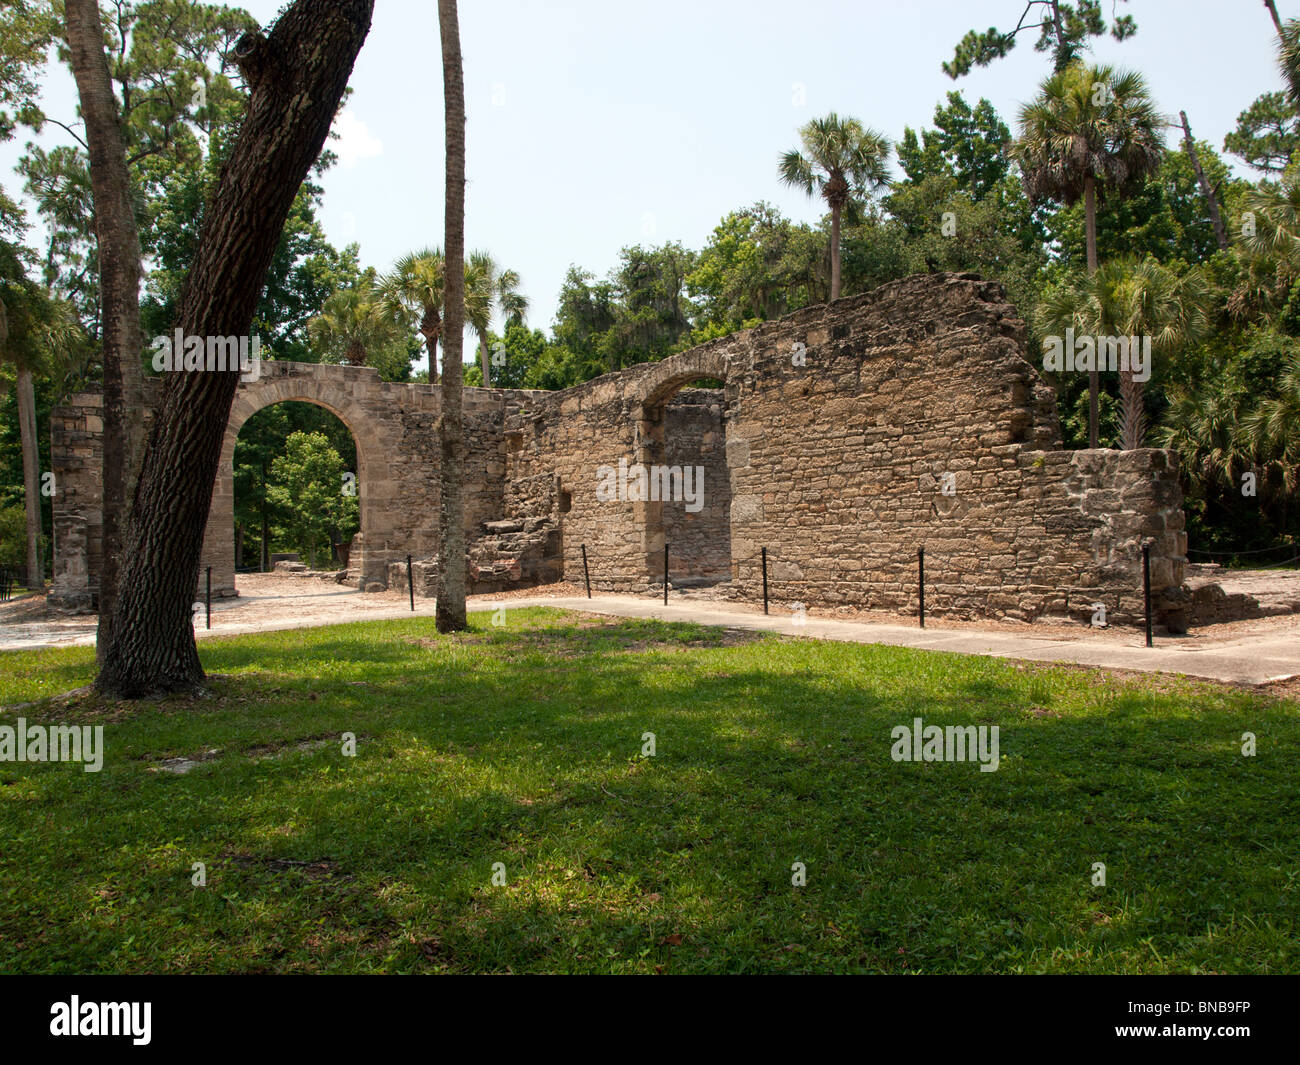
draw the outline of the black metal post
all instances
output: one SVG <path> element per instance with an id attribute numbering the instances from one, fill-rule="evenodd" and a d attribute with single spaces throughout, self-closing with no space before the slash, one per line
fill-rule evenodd
<path id="1" fill-rule="evenodd" d="M 769 611 L 768 577 L 767 560 L 767 550 L 764 546 L 761 550 L 762 560 L 762 574 L 764 614 L 767 615 Z"/>
<path id="2" fill-rule="evenodd" d="M 586 595 L 588 599 L 592 598 L 587 555 L 586 547 L 583 543 L 581 546 L 584 572 L 584 576 L 586 588 Z"/>
<path id="3" fill-rule="evenodd" d="M 925 582 L 924 559 L 924 546 L 918 547 L 918 581 L 919 603 L 919 620 L 921 629 L 925 627 Z"/>
<path id="4" fill-rule="evenodd" d="M 412 556 L 408 554 L 406 557 L 406 561 L 408 581 L 408 587 L 411 611 L 414 612 L 415 608 L 414 603 L 414 592 L 412 562 Z"/>
<path id="5" fill-rule="evenodd" d="M 206 567 L 206 594 L 205 598 L 206 606 L 206 628 L 211 630 L 211 567 Z"/>
<path id="6" fill-rule="evenodd" d="M 262 477 L 261 482 L 261 518 L 260 571 L 265 573 L 269 568 L 269 527 L 267 515 L 266 470 L 265 457 L 261 464 Z"/>
<path id="7" fill-rule="evenodd" d="M 1152 608 L 1150 578 L 1150 545 L 1145 543 L 1142 548 L 1143 556 L 1143 580 L 1145 624 L 1146 647 L 1153 647 L 1152 624 Z"/>
<path id="8" fill-rule="evenodd" d="M 668 603 L 668 583 L 669 545 L 666 540 L 664 547 L 664 568 L 663 572 L 664 586 L 664 592 L 663 597 L 665 607 Z"/>

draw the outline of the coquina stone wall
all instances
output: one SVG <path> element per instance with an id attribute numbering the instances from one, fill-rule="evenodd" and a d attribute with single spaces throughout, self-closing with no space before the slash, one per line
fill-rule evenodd
<path id="1" fill-rule="evenodd" d="M 917 612 L 917 551 L 925 547 L 929 612 L 953 616 L 1090 617 L 1100 602 L 1112 621 L 1137 622 L 1142 616 L 1141 547 L 1150 542 L 1157 613 L 1180 627 L 1186 541 L 1174 458 L 1168 451 L 1062 451 L 1053 390 L 1025 357 L 1025 328 L 999 286 L 968 275 L 935 275 L 902 280 L 865 295 L 820 305 L 669 358 L 537 398 L 506 420 L 509 479 L 553 475 L 572 500 L 564 522 L 566 576 L 581 580 L 579 545 L 586 543 L 595 585 L 608 590 L 641 591 L 660 579 L 665 538 L 670 545 L 669 574 L 691 570 L 690 556 L 673 564 L 673 505 L 630 497 L 602 503 L 596 492 L 601 466 L 688 462 L 690 434 L 675 436 L 670 399 L 680 387 L 702 378 L 722 380 L 725 470 L 707 461 L 706 501 L 722 501 L 712 535 L 728 542 L 733 593 L 750 601 L 761 596 L 761 550 L 768 548 L 770 593 L 779 602 Z"/>
<path id="2" fill-rule="evenodd" d="M 777 604 L 877 608 L 913 616 L 917 610 L 917 549 L 925 547 L 928 613 L 960 617 L 1090 617 L 1101 603 L 1112 622 L 1138 622 L 1142 615 L 1141 547 L 1149 542 L 1157 616 L 1177 629 L 1183 624 L 1185 539 L 1175 459 L 1166 451 L 1063 451 L 1052 390 L 1026 357 L 1024 326 L 999 286 L 966 274 L 914 277 L 737 333 L 658 363 L 641 365 L 557 393 L 469 389 L 465 397 L 467 456 L 466 525 L 473 557 L 492 560 L 495 574 L 559 573 L 580 584 L 585 544 L 594 588 L 641 593 L 661 582 L 665 542 L 671 582 L 722 581 L 727 595 L 753 600 L 761 596 L 760 550 L 768 550 L 770 592 Z M 370 369 L 266 362 L 261 380 L 240 386 L 233 408 L 203 554 L 219 592 L 233 593 L 233 501 L 229 464 L 238 430 L 254 411 L 283 400 L 311 401 L 337 413 L 357 439 L 362 527 L 351 560 L 360 585 L 388 583 L 392 563 L 436 557 L 438 386 L 384 384 Z M 80 396 L 55 413 L 56 598 L 74 607 L 91 596 L 97 562 L 97 402 Z M 703 466 L 703 506 L 690 510 L 682 498 L 638 498 L 635 476 L 609 499 L 609 470 Z M 507 537 L 513 528 L 548 530 L 545 553 L 556 561 L 540 569 L 509 565 Z"/>

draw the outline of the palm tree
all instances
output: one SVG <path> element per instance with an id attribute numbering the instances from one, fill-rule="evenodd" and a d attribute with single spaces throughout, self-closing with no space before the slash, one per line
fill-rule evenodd
<path id="1" fill-rule="evenodd" d="M 1274 0 L 1265 0 L 1265 5 L 1268 9 L 1274 23 L 1278 36 L 1278 63 L 1287 82 L 1292 104 L 1300 108 L 1300 20 L 1290 19 L 1284 23 L 1277 12 Z"/>
<path id="2" fill-rule="evenodd" d="M 308 321 L 308 333 L 315 347 L 331 361 L 341 361 L 351 365 L 366 365 L 369 354 L 382 346 L 392 343 L 400 336 L 402 321 L 406 314 L 397 315 L 381 296 L 371 276 L 363 276 L 353 287 L 337 290 L 324 301 L 320 313 Z"/>
<path id="3" fill-rule="evenodd" d="M 483 387 L 491 387 L 490 356 L 487 340 L 493 304 L 502 311 L 505 326 L 522 324 L 530 301 L 519 291 L 520 277 L 515 270 L 501 270 L 488 252 L 476 251 L 469 256 L 466 271 L 466 319 L 474 330 L 478 340 Z"/>
<path id="4" fill-rule="evenodd" d="M 779 176 L 784 183 L 802 190 L 811 197 L 819 192 L 831 210 L 831 300 L 839 298 L 841 290 L 840 239 L 841 213 L 846 213 L 851 224 L 856 221 L 861 200 L 888 184 L 888 159 L 891 148 L 886 136 L 864 126 L 855 118 L 841 118 L 833 112 L 822 118 L 813 120 L 799 130 L 803 152 L 793 148 L 780 158 Z"/>
<path id="5" fill-rule="evenodd" d="M 397 261 L 392 271 L 381 279 L 379 289 L 382 306 L 387 314 L 397 317 L 417 314 L 419 331 L 424 337 L 428 353 L 430 381 L 436 383 L 438 379 L 437 348 L 443 329 L 443 308 L 445 280 L 445 258 L 440 248 L 427 248 L 406 255 Z"/>
<path id="6" fill-rule="evenodd" d="M 1234 483 L 1239 473 L 1252 465 L 1252 451 L 1242 426 L 1248 412 L 1249 396 L 1245 385 L 1235 376 L 1223 375 L 1209 387 L 1173 386 L 1169 389 L 1170 406 L 1155 434 L 1159 446 L 1175 451 L 1179 456 L 1181 465 L 1194 485 L 1201 486 L 1217 483 L 1226 485 Z"/>
<path id="7" fill-rule="evenodd" d="M 1160 131 L 1164 124 L 1152 101 L 1144 79 L 1137 73 L 1075 63 L 1045 80 L 1036 99 L 1022 107 L 1019 116 L 1020 135 L 1011 152 L 1021 169 L 1027 195 L 1036 203 L 1051 201 L 1070 205 L 1084 200 L 1087 269 L 1090 274 L 1098 268 L 1097 241 L 1097 198 L 1099 190 L 1111 189 L 1122 197 L 1138 188 L 1158 169 L 1165 151 Z M 1090 447 L 1097 448 L 1099 379 L 1094 372 L 1089 381 Z"/>
<path id="8" fill-rule="evenodd" d="M 1074 277 L 1048 291 L 1037 312 L 1037 323 L 1042 334 L 1062 336 L 1069 327 L 1077 334 L 1098 337 L 1130 338 L 1140 343 L 1149 337 L 1152 356 L 1168 356 L 1205 335 L 1210 325 L 1210 285 L 1197 268 L 1180 275 L 1150 258 L 1141 261 L 1114 260 L 1089 275 Z M 1131 369 L 1120 368 L 1120 444 L 1127 451 L 1143 446 L 1145 423 L 1142 381 L 1137 380 Z"/>
<path id="9" fill-rule="evenodd" d="M 462 419 L 463 331 L 466 318 L 466 265 L 464 261 L 465 135 L 466 123 L 463 72 L 456 0 L 438 0 L 444 87 L 445 139 L 445 272 L 446 336 L 440 424 L 440 466 L 441 500 L 439 523 L 441 554 L 434 618 L 439 633 L 466 630 L 466 559 L 463 496 L 465 474 Z"/>
<path id="10" fill-rule="evenodd" d="M 1263 463 L 1274 467 L 1280 472 L 1287 491 L 1294 491 L 1300 481 L 1300 357 L 1293 357 L 1277 382 L 1277 390 L 1275 395 L 1261 399 L 1256 407 L 1243 421 L 1243 431 Z"/>

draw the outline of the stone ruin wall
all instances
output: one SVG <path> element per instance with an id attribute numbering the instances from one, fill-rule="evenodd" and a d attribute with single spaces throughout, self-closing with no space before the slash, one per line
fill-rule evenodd
<path id="1" fill-rule="evenodd" d="M 600 503 L 594 493 L 601 464 L 661 462 L 673 416 L 663 397 L 699 378 L 723 378 L 726 478 L 710 477 L 705 491 L 726 493 L 729 524 L 714 527 L 716 541 L 729 540 L 734 595 L 753 601 L 761 596 L 761 548 L 768 548 L 770 592 L 777 603 L 874 608 L 916 615 L 917 547 L 926 547 L 927 610 L 948 616 L 1071 617 L 1089 621 L 1098 602 L 1114 621 L 1136 623 L 1142 618 L 1141 543 L 1150 539 L 1157 612 L 1178 627 L 1186 540 L 1174 457 L 1166 451 L 1061 451 L 1053 391 L 1024 356 L 1025 328 L 999 286 L 965 275 L 934 275 L 897 282 L 867 294 L 808 309 L 658 363 L 641 366 L 538 399 L 506 422 L 510 479 L 553 474 L 573 499 L 563 525 L 566 578 L 581 581 L 580 544 L 586 543 L 596 588 L 642 592 L 659 580 L 664 539 L 674 528 L 657 504 L 634 501 Z M 953 495 L 942 493 L 946 473 L 952 475 Z"/>
<path id="2" fill-rule="evenodd" d="M 580 586 L 586 544 L 594 589 L 644 593 L 659 582 L 666 539 L 673 583 L 731 578 L 725 594 L 753 601 L 761 597 L 760 548 L 769 551 L 769 587 L 777 606 L 864 607 L 916 616 L 917 547 L 926 550 L 927 613 L 957 617 L 1090 617 L 1100 602 L 1113 622 L 1142 620 L 1141 543 L 1150 540 L 1157 616 L 1181 627 L 1186 539 L 1174 457 L 1166 451 L 1062 451 L 1052 390 L 1025 357 L 1025 328 L 997 284 L 952 274 L 911 278 L 731 335 L 658 363 L 640 365 L 557 393 L 466 389 L 467 460 L 466 523 L 472 559 L 488 565 L 521 538 L 535 544 L 525 566 L 485 571 L 483 590 L 561 576 Z M 239 388 L 203 555 L 220 592 L 233 592 L 230 456 L 238 429 L 256 409 L 290 398 L 318 403 L 342 417 L 357 440 L 362 523 L 353 558 L 358 583 L 405 584 L 404 556 L 436 557 L 438 387 L 384 383 L 366 368 L 266 363 L 263 379 Z M 78 396 L 54 415 L 56 494 L 56 589 L 73 605 L 94 580 L 97 545 L 97 401 Z M 597 501 L 598 469 L 628 463 L 705 466 L 705 508 L 691 515 L 680 501 Z M 425 566 L 416 589 L 429 592 L 431 568 Z M 724 383 L 722 390 L 689 388 L 702 381 Z"/>

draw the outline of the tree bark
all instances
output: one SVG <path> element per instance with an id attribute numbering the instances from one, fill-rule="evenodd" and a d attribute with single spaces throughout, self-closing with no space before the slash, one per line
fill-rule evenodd
<path id="1" fill-rule="evenodd" d="M 1056 37 L 1056 45 L 1054 59 L 1054 71 L 1059 73 L 1069 65 L 1069 56 L 1066 47 L 1064 29 L 1059 6 L 1059 0 L 1050 0 L 1054 30 Z"/>
<path id="2" fill-rule="evenodd" d="M 840 297 L 841 287 L 841 266 L 840 229 L 841 207 L 833 205 L 831 211 L 831 288 L 830 299 L 834 301 Z"/>
<path id="3" fill-rule="evenodd" d="M 490 358 L 490 354 L 486 339 L 483 335 L 478 338 L 479 344 L 479 349 L 483 386 L 485 388 L 491 388 Z"/>
<path id="4" fill-rule="evenodd" d="M 443 66 L 446 145 L 445 255 L 442 396 L 440 427 L 441 458 L 440 561 L 435 610 L 436 628 L 442 633 L 466 629 L 466 563 L 463 506 L 464 467 L 462 401 L 464 308 L 464 261 L 465 113 L 463 74 L 456 0 L 438 0 Z"/>
<path id="5" fill-rule="evenodd" d="M 27 539 L 27 572 L 26 587 L 30 590 L 44 589 L 44 567 L 40 544 L 42 528 L 41 521 L 39 451 L 33 374 L 30 368 L 21 365 L 17 377 L 17 395 L 23 467 Z"/>
<path id="6" fill-rule="evenodd" d="M 1283 25 L 1276 8 L 1274 0 L 1264 0 L 1264 4 L 1269 11 L 1276 28 L 1280 37 L 1283 33 Z"/>
<path id="7" fill-rule="evenodd" d="M 1096 192 L 1095 180 L 1090 174 L 1085 180 L 1085 230 L 1087 269 L 1089 276 L 1095 274 L 1098 268 Z M 1096 450 L 1099 446 L 1099 372 L 1094 368 L 1089 375 L 1089 447 Z"/>
<path id="8" fill-rule="evenodd" d="M 96 653 L 102 664 L 105 648 L 111 643 L 114 608 L 118 595 L 130 486 L 139 461 L 143 422 L 142 340 L 139 314 L 140 248 L 121 120 L 104 49 L 104 33 L 97 0 L 66 0 L 65 29 L 86 132 L 99 261 L 103 381 L 102 559 L 99 576 L 99 617 Z"/>
<path id="9" fill-rule="evenodd" d="M 1142 447 L 1145 434 L 1145 415 L 1143 399 L 1143 384 L 1137 381 L 1130 372 L 1122 372 L 1120 376 L 1120 394 L 1121 450 L 1134 450 Z"/>
<path id="10" fill-rule="evenodd" d="M 357 55 L 368 33 L 375 0 L 295 0 L 269 31 L 245 34 L 233 51 L 251 92 L 236 145 L 221 172 L 179 304 L 177 325 L 187 337 L 247 335 L 259 295 L 292 201 L 323 147 Z M 168 372 L 149 437 L 133 505 L 110 644 L 104 654 L 96 686 L 110 696 L 126 698 L 199 689 L 205 679 L 195 645 L 190 609 L 197 586 L 201 551 L 222 444 L 239 376 L 239 368 L 225 372 Z"/>
<path id="11" fill-rule="evenodd" d="M 1218 203 L 1202 167 L 1191 132 L 1186 112 L 1180 110 L 1180 116 L 1185 139 L 1185 143 L 1202 195 L 1206 202 L 1219 248 L 1224 251 L 1228 250 L 1229 244 Z"/>

